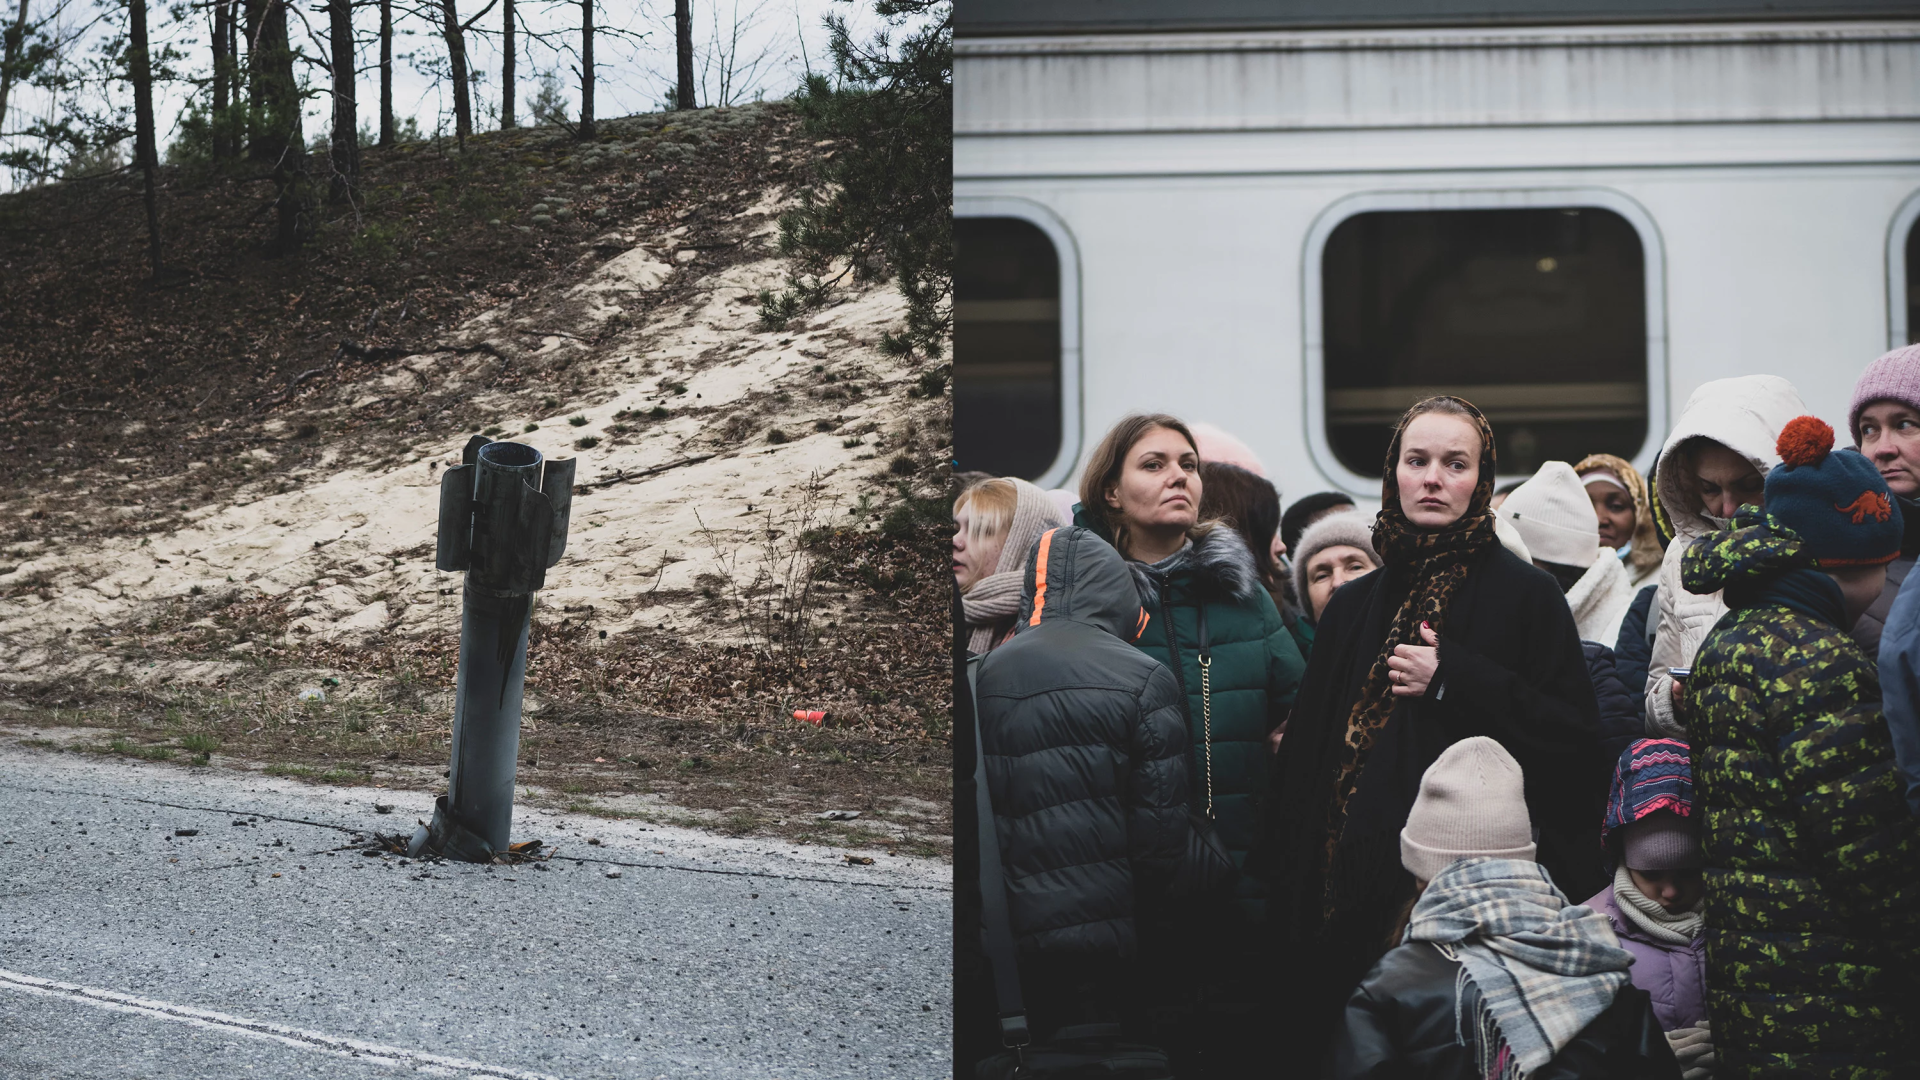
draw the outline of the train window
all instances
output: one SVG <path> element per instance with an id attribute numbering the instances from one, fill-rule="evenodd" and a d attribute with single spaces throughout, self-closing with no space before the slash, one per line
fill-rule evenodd
<path id="1" fill-rule="evenodd" d="M 1377 476 L 1394 423 L 1408 405 L 1433 393 L 1456 393 L 1480 407 L 1494 426 L 1502 474 L 1531 474 L 1543 460 L 1575 460 L 1596 451 L 1634 457 L 1648 432 L 1648 345 L 1644 254 L 1638 233 L 1621 215 L 1594 206 L 1364 212 L 1345 219 L 1329 234 L 1322 253 L 1325 418 L 1328 443 L 1339 462 L 1361 476 Z"/>
<path id="2" fill-rule="evenodd" d="M 1920 343 L 1920 216 L 1917 216 L 1908 231 L 1905 242 L 1904 263 L 1904 279 L 1906 294 L 1906 343 Z"/>
<path id="3" fill-rule="evenodd" d="M 1063 436 L 1061 261 L 1051 239 L 1034 223 L 1014 217 L 955 217 L 954 225 L 953 447 L 958 469 L 1038 480 L 1058 458 Z"/>

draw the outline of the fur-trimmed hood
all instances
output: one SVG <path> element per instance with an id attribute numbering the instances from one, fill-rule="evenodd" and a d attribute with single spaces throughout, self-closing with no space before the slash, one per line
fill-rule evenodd
<path id="1" fill-rule="evenodd" d="M 1142 602 L 1151 611 L 1159 605 L 1162 582 L 1174 578 L 1181 592 L 1189 591 L 1205 601 L 1244 601 L 1252 598 L 1262 587 L 1254 557 L 1237 531 L 1221 523 L 1211 523 L 1199 537 L 1190 540 L 1181 551 L 1154 565 L 1127 560 Z M 1075 504 L 1072 524 L 1091 531 L 1111 544 L 1113 539 L 1097 516 L 1088 514 L 1083 505 Z"/>
<path id="2" fill-rule="evenodd" d="M 1226 525 L 1216 525 L 1201 536 L 1192 540 L 1176 554 L 1156 564 L 1128 561 L 1143 604 L 1150 610 L 1159 604 L 1163 583 L 1173 580 L 1179 593 L 1190 593 L 1201 601 L 1249 601 L 1262 587 L 1254 558 L 1238 533 Z"/>

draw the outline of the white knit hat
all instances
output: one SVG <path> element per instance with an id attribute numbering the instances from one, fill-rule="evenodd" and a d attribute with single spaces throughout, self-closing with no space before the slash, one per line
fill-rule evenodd
<path id="1" fill-rule="evenodd" d="M 1496 537 L 1505 548 L 1524 562 L 1532 563 L 1532 555 L 1520 534 L 1507 519 L 1499 515 L 1496 510 L 1494 520 Z"/>
<path id="2" fill-rule="evenodd" d="M 1431 881 L 1452 861 L 1479 856 L 1529 860 L 1536 859 L 1536 847 L 1531 837 L 1531 822 L 1525 801 L 1523 772 L 1512 756 L 1494 739 L 1476 735 L 1450 745 L 1423 774 L 1419 792 L 1401 835 L 1402 865 L 1419 880 Z"/>
<path id="3" fill-rule="evenodd" d="M 1558 460 L 1544 463 L 1535 475 L 1510 494 L 1495 514 L 1507 519 L 1520 533 L 1534 560 L 1585 569 L 1594 563 L 1599 553 L 1599 522 L 1583 483 L 1570 464 Z"/>

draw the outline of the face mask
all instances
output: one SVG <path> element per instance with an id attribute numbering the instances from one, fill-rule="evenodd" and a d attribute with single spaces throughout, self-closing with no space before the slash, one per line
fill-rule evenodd
<path id="1" fill-rule="evenodd" d="M 1632 552 L 1632 542 L 1630 541 L 1616 550 L 1616 555 L 1620 560 L 1625 561 L 1629 558 Z"/>

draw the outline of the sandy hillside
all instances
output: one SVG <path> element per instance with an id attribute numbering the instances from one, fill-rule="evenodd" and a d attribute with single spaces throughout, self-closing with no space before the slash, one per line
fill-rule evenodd
<path id="1" fill-rule="evenodd" d="M 476 431 L 579 460 L 567 548 L 536 603 L 523 757 L 529 781 L 583 806 L 594 795 L 675 806 L 740 832 L 812 819 L 821 806 L 854 806 L 888 836 L 938 836 L 946 818 L 945 590 L 940 525 L 950 434 L 945 366 L 924 356 L 888 356 L 878 345 L 905 310 L 891 283 L 846 284 L 830 303 L 773 330 L 760 323 L 758 294 L 785 282 L 774 239 L 806 155 L 828 152 L 772 108 L 610 122 L 607 141 L 581 150 L 555 131 L 510 133 L 474 141 L 501 163 L 505 195 L 472 209 L 436 195 L 456 223 L 419 224 L 395 257 L 365 255 L 360 238 L 335 244 L 376 287 L 315 270 L 263 285 L 227 317 L 169 308 L 180 329 L 145 328 L 189 351 L 196 334 L 267 343 L 228 363 L 249 386 L 192 383 L 192 370 L 171 366 L 173 407 L 137 416 L 101 374 L 85 394 L 22 408 L 21 433 L 53 463 L 0 497 L 0 667 L 0 723 L 30 745 L 226 764 L 348 783 L 433 786 L 445 761 L 462 577 L 433 569 L 439 478 Z M 446 175 L 474 164 L 395 157 L 393 191 L 448 190 Z M 316 334 L 283 316 L 325 286 L 336 299 Z M 795 706 L 829 710 L 822 728 L 792 722 Z M 46 435 L 61 411 L 88 434 Z M 860 839 L 855 830 L 821 824 L 802 835 Z M 301 358 L 266 349 L 316 341 Z M 145 379 L 136 346 L 122 368 Z M 458 312 L 436 325 L 421 310 Z"/>
<path id="2" fill-rule="evenodd" d="M 745 641 L 750 632 L 720 600 L 782 571 L 793 533 L 830 524 L 861 524 L 859 507 L 885 501 L 899 479 L 889 462 L 904 454 L 917 468 L 939 449 L 946 398 L 917 396 L 924 362 L 888 357 L 874 343 L 898 322 L 903 305 L 888 286 L 870 286 L 778 333 L 758 329 L 755 294 L 782 283 L 782 263 L 764 257 L 703 273 L 697 251 L 675 249 L 671 231 L 650 237 L 611 232 L 595 240 L 596 251 L 612 248 L 575 286 L 498 305 L 461 328 L 460 350 L 405 357 L 379 376 L 340 387 L 328 412 L 349 412 L 372 399 L 406 395 L 425 385 L 464 392 L 506 437 L 533 445 L 551 458 L 579 458 L 567 553 L 549 576 L 537 610 L 546 618 L 586 607 L 611 638 L 643 623 L 703 641 Z M 123 669 L 113 650 L 90 647 L 96 631 L 139 620 L 145 607 L 198 594 L 237 592 L 279 599 L 296 635 L 343 641 L 456 627 L 459 577 L 432 566 L 440 468 L 457 463 L 469 432 L 452 432 L 399 450 L 397 462 L 375 463 L 385 452 L 347 444 L 331 447 L 296 477 L 298 487 L 271 495 L 244 484 L 229 499 L 188 508 L 191 526 L 156 537 L 54 536 L 0 576 L 0 679 L 33 681 Z M 478 345 L 505 352 L 531 337 L 538 363 L 589 364 L 592 387 L 583 393 L 501 392 L 490 385 L 502 362 Z M 645 315 L 633 333 L 606 347 L 583 341 L 675 276 L 692 277 L 691 296 Z M 87 493 L 98 514 L 136 516 L 143 512 L 142 483 L 100 484 Z M 128 673 L 201 677 L 244 662 L 232 655 Z M 752 243 L 765 243 L 777 204 L 769 198 L 739 218 Z M 288 435 L 286 421 L 260 419 L 263 433 Z"/>

